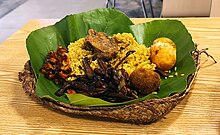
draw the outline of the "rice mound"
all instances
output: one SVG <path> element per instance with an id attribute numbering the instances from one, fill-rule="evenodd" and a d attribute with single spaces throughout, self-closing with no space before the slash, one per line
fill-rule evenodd
<path id="1" fill-rule="evenodd" d="M 132 34 L 128 33 L 119 33 L 112 36 L 112 38 L 114 38 L 118 44 L 118 53 L 116 54 L 116 58 L 113 59 L 108 62 L 113 66 L 118 63 L 121 59 L 125 57 L 127 52 L 131 50 L 134 50 L 135 52 L 127 57 L 122 64 L 119 65 L 117 69 L 121 69 L 122 68 L 126 70 L 129 75 L 136 69 L 141 67 L 154 70 L 156 66 L 155 64 L 151 63 L 150 59 L 149 61 L 150 55 L 150 48 L 149 48 L 142 44 L 138 44 Z M 85 74 L 83 68 L 82 58 L 85 57 L 91 58 L 93 56 L 91 51 L 83 49 L 84 44 L 85 42 L 85 38 L 81 38 L 68 46 L 68 55 L 70 59 L 70 66 L 74 74 L 79 75 L 83 75 Z M 98 66 L 97 60 L 93 60 L 90 65 L 93 69 Z M 74 80 L 75 78 L 71 77 L 73 78 L 68 78 L 68 80 Z"/>

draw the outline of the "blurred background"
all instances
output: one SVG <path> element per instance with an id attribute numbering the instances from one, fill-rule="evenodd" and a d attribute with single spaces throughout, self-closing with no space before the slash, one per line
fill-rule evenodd
<path id="1" fill-rule="evenodd" d="M 0 0 L 0 43 L 1 43 L 20 28 L 27 23 L 30 19 L 60 19 L 69 14 L 74 14 L 78 13 L 83 12 L 97 8 L 115 8 L 123 12 L 127 15 L 132 18 L 136 18 L 151 17 L 149 18 L 158 17 L 216 17 L 220 17 L 220 0 Z"/>

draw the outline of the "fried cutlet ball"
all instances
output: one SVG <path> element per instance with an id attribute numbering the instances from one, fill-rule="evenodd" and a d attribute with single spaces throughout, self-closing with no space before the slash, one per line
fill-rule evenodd
<path id="1" fill-rule="evenodd" d="M 160 75 L 154 71 L 150 69 L 143 68 L 139 68 L 135 70 L 131 73 L 130 78 L 132 85 L 136 88 L 140 95 L 141 94 L 149 94 L 155 91 L 159 88 L 160 84 Z"/>

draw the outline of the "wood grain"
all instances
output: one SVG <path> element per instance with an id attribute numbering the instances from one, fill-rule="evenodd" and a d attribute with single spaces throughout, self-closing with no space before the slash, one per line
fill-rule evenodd
<path id="1" fill-rule="evenodd" d="M 148 125 L 136 125 L 103 120 L 69 115 L 45 107 L 38 101 L 25 94 L 17 78 L 18 72 L 22 70 L 24 63 L 29 59 L 25 45 L 25 40 L 30 32 L 38 28 L 52 24 L 58 20 L 32 20 L 4 42 L 0 46 L 0 126 L 0 134 L 200 134 L 212 134 L 216 135 L 220 134 L 220 55 L 220 18 L 177 18 L 183 22 L 191 34 L 194 42 L 199 43 L 199 48 L 209 48 L 209 53 L 214 56 L 219 63 L 213 64 L 212 60 L 204 55 L 203 54 L 201 68 L 190 92 L 182 102 L 178 105 L 163 119 L 155 123 Z M 154 19 L 131 19 L 136 23 L 140 23 L 153 20 Z"/>

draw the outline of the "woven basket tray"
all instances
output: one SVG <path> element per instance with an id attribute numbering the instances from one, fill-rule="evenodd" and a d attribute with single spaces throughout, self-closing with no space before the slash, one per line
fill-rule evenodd
<path id="1" fill-rule="evenodd" d="M 200 53 L 196 52 L 198 53 L 194 53 L 195 63 L 196 61 L 196 72 L 188 77 L 188 83 L 185 91 L 181 93 L 177 93 L 165 98 L 147 100 L 136 103 L 125 105 L 109 107 L 89 107 L 75 106 L 58 102 L 45 98 L 42 99 L 38 98 L 39 100 L 43 102 L 44 105 L 52 107 L 67 113 L 78 115 L 90 116 L 106 118 L 123 122 L 126 122 L 138 124 L 145 124 L 154 122 L 162 118 L 163 117 L 175 107 L 187 94 L 188 93 L 195 78 L 199 69 L 199 67 Z M 25 63 L 23 72 L 19 72 L 19 73 L 18 77 L 20 81 L 25 92 L 28 93 L 34 97 L 37 97 L 35 93 L 36 83 L 36 79 L 34 75 L 33 70 L 31 66 L 29 61 Z"/>

